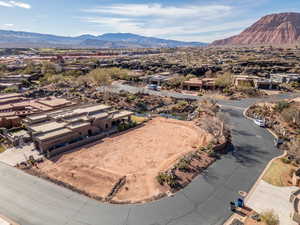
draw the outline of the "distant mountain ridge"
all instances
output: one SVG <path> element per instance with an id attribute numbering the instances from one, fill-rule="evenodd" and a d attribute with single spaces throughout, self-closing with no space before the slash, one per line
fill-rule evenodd
<path id="1" fill-rule="evenodd" d="M 214 41 L 211 45 L 279 45 L 300 44 L 300 13 L 291 13 L 281 13 L 268 15 L 263 17 L 251 26 L 238 35 L 221 40 Z"/>
<path id="2" fill-rule="evenodd" d="M 66 47 L 89 48 L 87 47 L 96 48 L 141 48 L 168 47 L 203 46 L 207 45 L 206 43 L 196 42 L 187 42 L 171 40 L 162 39 L 153 37 L 147 37 L 139 35 L 128 33 L 109 33 L 97 36 L 88 34 L 83 35 L 75 37 L 70 37 L 46 34 L 18 31 L 0 30 L 0 47 Z"/>

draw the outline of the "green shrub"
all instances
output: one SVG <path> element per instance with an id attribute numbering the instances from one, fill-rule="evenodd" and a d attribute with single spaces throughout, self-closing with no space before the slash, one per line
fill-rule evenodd
<path id="1" fill-rule="evenodd" d="M 278 214 L 277 216 L 273 211 L 265 211 L 267 212 L 263 212 L 261 215 L 261 218 L 263 222 L 264 222 L 268 225 L 279 225 L 280 221 L 279 220 Z"/>
<path id="2" fill-rule="evenodd" d="M 232 74 L 228 73 L 226 73 L 222 75 L 217 78 L 215 84 L 216 82 L 216 86 L 220 88 L 228 88 L 232 86 L 233 84 L 233 78 Z"/>
<path id="3" fill-rule="evenodd" d="M 4 93 L 14 93 L 19 91 L 18 87 L 14 86 L 10 87 L 8 87 L 3 90 Z"/>
<path id="4" fill-rule="evenodd" d="M 282 158 L 281 161 L 286 164 L 290 164 L 291 162 L 291 160 L 287 158 Z"/>
<path id="5" fill-rule="evenodd" d="M 164 185 L 165 183 L 169 185 L 171 187 L 175 187 L 177 185 L 176 176 L 172 174 L 169 174 L 165 172 L 160 172 L 158 176 L 156 178 L 158 182 L 160 185 Z"/>
<path id="6" fill-rule="evenodd" d="M 285 109 L 289 107 L 289 103 L 285 101 L 281 101 L 279 102 L 275 105 L 274 110 L 278 112 L 281 112 Z"/>
<path id="7" fill-rule="evenodd" d="M 122 123 L 117 126 L 118 131 L 120 132 L 125 131 L 134 127 L 138 125 L 137 124 L 135 121 L 133 121 L 126 123 Z"/>
<path id="8" fill-rule="evenodd" d="M 182 159 L 177 163 L 176 168 L 181 171 L 187 171 L 189 168 L 189 164 L 188 160 L 184 159 Z"/>
<path id="9" fill-rule="evenodd" d="M 164 173 L 159 173 L 159 174 L 156 178 L 159 184 L 162 185 L 166 182 L 166 174 Z"/>

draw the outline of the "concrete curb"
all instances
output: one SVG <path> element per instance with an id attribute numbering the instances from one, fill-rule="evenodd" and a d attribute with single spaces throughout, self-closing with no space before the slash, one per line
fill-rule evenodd
<path id="1" fill-rule="evenodd" d="M 21 225 L 19 224 L 15 222 L 14 222 L 6 217 L 2 215 L 0 215 L 0 221 L 1 223 L 1 219 L 10 224 L 11 225 Z"/>

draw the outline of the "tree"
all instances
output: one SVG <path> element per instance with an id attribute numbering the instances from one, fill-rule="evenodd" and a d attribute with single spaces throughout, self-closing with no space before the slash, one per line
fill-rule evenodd
<path id="1" fill-rule="evenodd" d="M 221 88 L 230 88 L 232 86 L 233 82 L 233 77 L 231 73 L 228 72 L 220 76 L 216 79 L 216 86 L 220 87 Z"/>
<path id="2" fill-rule="evenodd" d="M 181 77 L 176 77 L 167 81 L 166 84 L 168 86 L 172 88 L 178 88 L 182 86 L 183 82 L 187 80 L 186 77 L 180 76 Z"/>
<path id="3" fill-rule="evenodd" d="M 24 74 L 31 74 L 36 72 L 36 70 L 35 65 L 31 62 L 27 64 L 25 69 L 23 71 Z"/>
<path id="4" fill-rule="evenodd" d="M 107 71 L 102 69 L 94 69 L 96 70 L 92 70 L 87 76 L 97 85 L 102 86 L 106 86 L 110 85 L 112 81 L 111 78 L 111 74 L 107 73 Z"/>
<path id="5" fill-rule="evenodd" d="M 104 100 L 107 100 L 109 96 L 108 97 L 107 86 L 111 85 L 112 81 L 111 76 L 112 75 L 106 72 L 108 71 L 101 69 L 97 68 L 99 69 L 92 70 L 88 75 L 88 76 L 94 84 L 95 84 L 103 88 L 104 94 Z"/>

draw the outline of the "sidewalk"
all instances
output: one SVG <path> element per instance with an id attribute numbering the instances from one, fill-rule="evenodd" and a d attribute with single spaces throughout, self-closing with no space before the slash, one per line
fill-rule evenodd
<path id="1" fill-rule="evenodd" d="M 16 147 L 11 148 L 0 154 L 0 161 L 7 164 L 11 166 L 15 166 L 17 164 L 25 161 L 28 160 L 28 159 L 31 154 L 34 158 L 35 159 L 41 158 L 42 157 L 37 150 L 36 151 L 32 142 L 31 144 L 27 144 L 21 147 L 16 148 Z"/>

